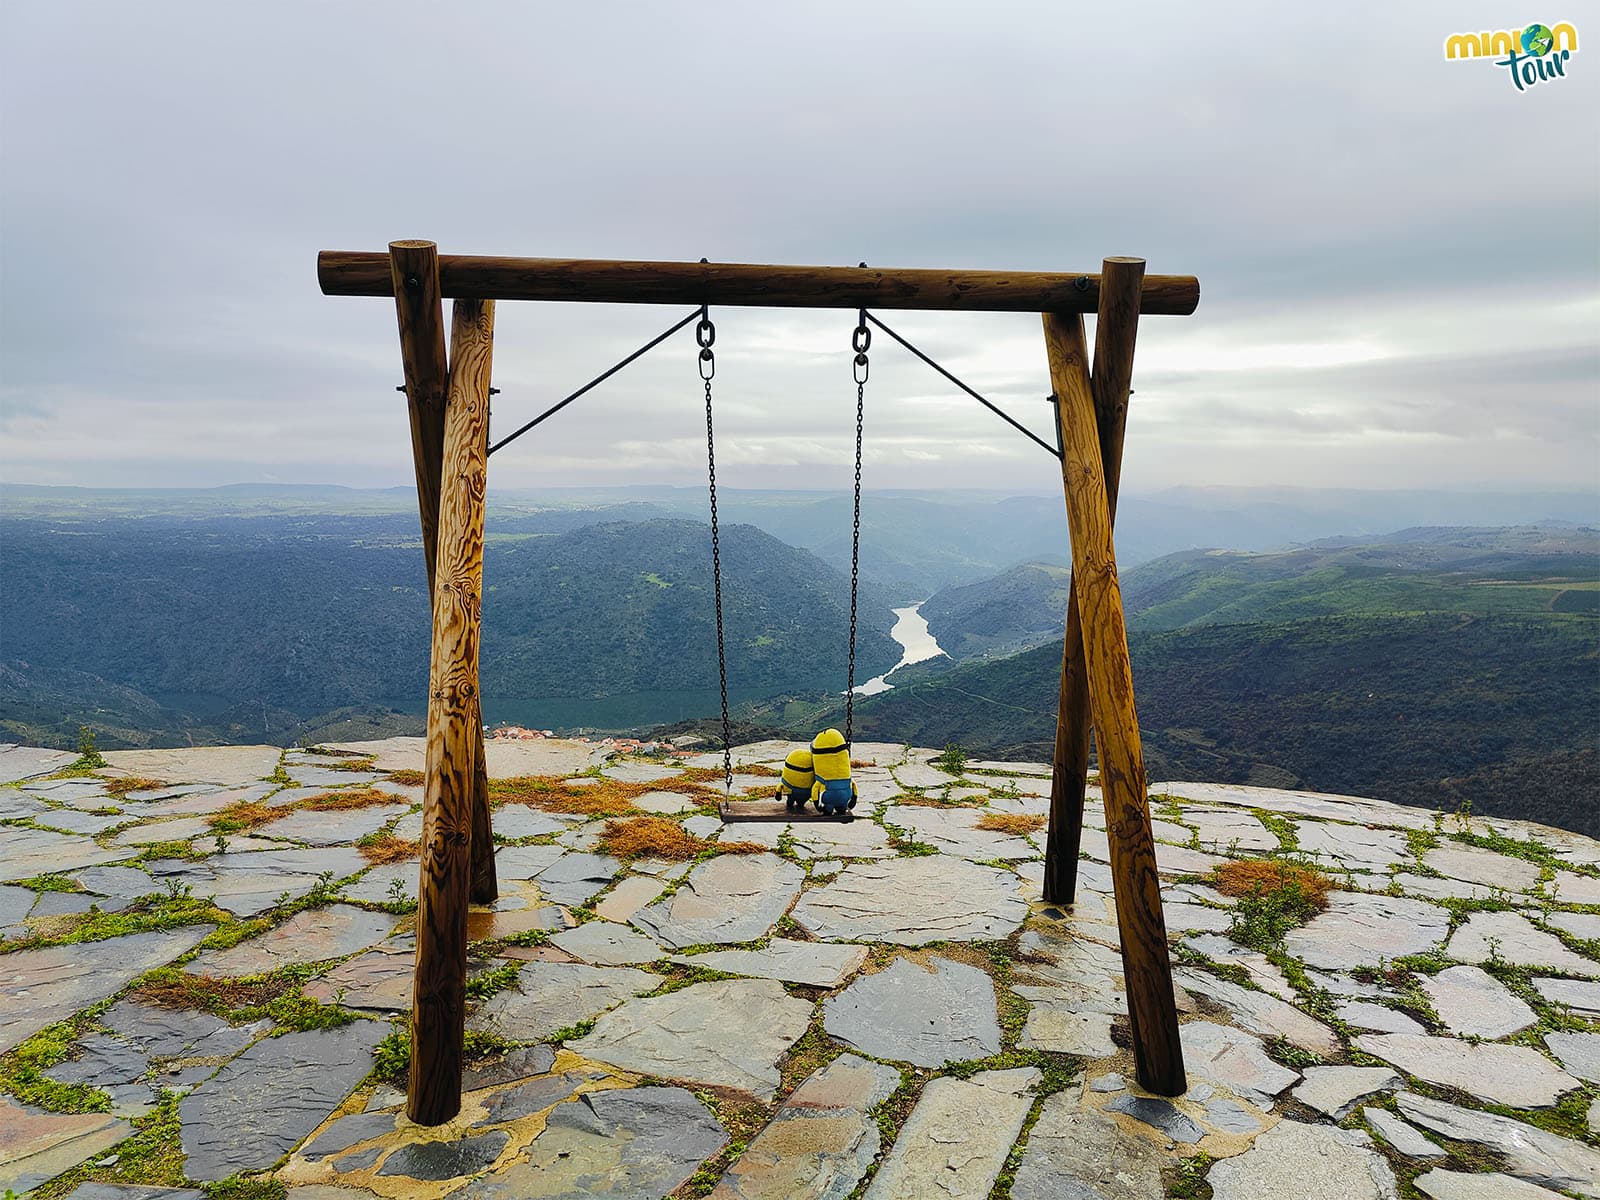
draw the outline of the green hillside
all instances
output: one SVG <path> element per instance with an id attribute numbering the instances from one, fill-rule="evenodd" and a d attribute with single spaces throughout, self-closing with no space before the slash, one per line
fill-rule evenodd
<path id="1" fill-rule="evenodd" d="M 138 730 L 200 729 L 199 737 L 283 738 L 286 729 L 352 708 L 363 718 L 395 708 L 415 711 L 425 697 L 429 630 L 425 577 L 412 514 L 387 518 L 284 517 L 206 520 L 3 521 L 8 584 L 3 600 L 5 674 L 0 675 L 0 725 L 13 737 L 49 730 L 55 740 L 94 713 L 114 739 L 132 740 Z M 660 520 L 589 525 L 559 535 L 497 531 L 486 546 L 482 670 L 486 715 L 555 727 L 618 713 L 622 724 L 701 712 L 717 686 L 708 531 L 702 523 Z M 832 567 L 749 526 L 728 526 L 722 534 L 730 687 L 736 697 L 840 691 L 847 673 L 848 579 Z M 869 589 L 863 597 L 859 669 L 866 678 L 898 660 L 887 601 Z"/>
<path id="2" fill-rule="evenodd" d="M 1600 612 L 1600 533 L 1586 528 L 1515 527 L 1491 529 L 1414 529 L 1379 538 L 1327 540 L 1302 549 L 1268 554 L 1200 549 L 1173 554 L 1128 570 L 1121 581 L 1130 630 L 1159 631 L 1209 624 L 1289 621 L 1322 616 L 1395 616 L 1433 613 L 1518 615 Z M 1066 606 L 1068 573 L 1051 564 L 1025 563 L 984 581 L 936 593 L 920 610 L 943 648 L 954 657 L 997 656 L 1059 637 Z"/>
<path id="3" fill-rule="evenodd" d="M 1600 834 L 1600 766 L 1596 752 L 1596 715 L 1600 710 L 1600 621 L 1588 615 L 1547 613 L 1523 616 L 1446 615 L 1324 618 L 1136 633 L 1130 639 L 1149 777 L 1257 783 L 1365 795 L 1449 809 L 1469 801 L 1476 812 L 1528 818 Z M 857 735 L 932 746 L 958 742 L 981 755 L 1046 757 L 1052 744 L 1061 652 L 1059 641 L 1005 660 L 972 662 L 871 699 L 857 706 Z"/>

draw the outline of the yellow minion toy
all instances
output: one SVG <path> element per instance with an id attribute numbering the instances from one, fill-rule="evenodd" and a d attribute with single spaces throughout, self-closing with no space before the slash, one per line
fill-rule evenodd
<path id="1" fill-rule="evenodd" d="M 813 757 L 811 749 L 807 747 L 791 751 L 786 758 L 781 775 L 781 783 L 776 798 L 785 799 L 788 810 L 802 810 L 810 798 L 814 782 Z"/>
<path id="2" fill-rule="evenodd" d="M 848 820 L 857 800 L 857 792 L 851 777 L 850 745 L 837 729 L 830 728 L 818 734 L 810 746 L 810 756 L 814 779 L 811 789 L 811 798 L 822 813 Z"/>

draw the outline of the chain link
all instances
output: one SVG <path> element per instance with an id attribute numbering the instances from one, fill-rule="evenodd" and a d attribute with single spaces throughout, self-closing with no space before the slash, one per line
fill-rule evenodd
<path id="1" fill-rule="evenodd" d="M 720 555 L 720 545 L 713 417 L 713 393 L 712 382 L 715 372 L 714 342 L 715 330 L 706 307 L 702 307 L 700 320 L 696 328 L 696 339 L 700 349 L 697 361 L 699 374 L 704 386 L 708 464 L 708 482 L 717 649 L 723 742 L 723 755 L 725 794 L 731 796 L 733 774 L 731 763 L 731 725 L 729 712 Z"/>
<path id="2" fill-rule="evenodd" d="M 852 335 L 853 375 L 857 390 L 856 411 L 851 582 L 847 680 L 846 721 L 845 737 L 847 745 L 853 743 L 853 719 L 857 631 L 862 481 L 862 464 L 864 409 L 864 393 L 869 367 L 867 352 L 871 343 L 871 331 L 867 324 L 867 314 L 864 308 L 859 311 L 858 326 Z"/>

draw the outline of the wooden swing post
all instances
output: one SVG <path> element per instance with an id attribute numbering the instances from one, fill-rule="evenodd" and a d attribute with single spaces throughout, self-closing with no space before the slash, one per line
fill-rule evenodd
<path id="1" fill-rule="evenodd" d="M 427 734 L 427 773 L 411 1029 L 412 1041 L 407 1113 L 418 1124 L 438 1125 L 459 1112 L 464 1033 L 468 911 L 472 837 L 472 808 L 478 770 L 475 732 L 481 734 L 478 679 L 487 459 L 487 435 L 494 301 L 458 300 L 453 306 L 448 401 L 445 413 Z"/>
<path id="2" fill-rule="evenodd" d="M 1098 736 L 1099 763 L 1131 1027 L 1139 1083 L 1162 1095 L 1181 1095 L 1186 1083 L 1135 706 L 1122 603 L 1111 533 L 1111 521 L 1082 316 L 1046 313 L 1043 320 L 1052 383 L 1057 396 L 1077 609 L 1080 615 L 1089 704 Z"/>
<path id="3" fill-rule="evenodd" d="M 1091 717 L 1075 572 L 1069 587 L 1058 712 L 1052 767 L 1051 802 L 1044 870 L 1043 899 L 1052 903 L 1071 905 L 1075 898 L 1089 760 Z M 1102 271 L 1091 382 L 1110 522 L 1115 521 L 1128 399 L 1139 314 L 1139 299 L 1145 264 L 1141 258 L 1106 258 Z"/>
<path id="4" fill-rule="evenodd" d="M 424 551 L 430 600 L 437 595 L 436 580 L 439 508 L 444 443 L 448 375 L 436 245 L 432 242 L 409 240 L 390 243 L 389 252 L 392 288 L 396 303 Z M 492 903 L 498 896 L 480 706 L 474 721 L 475 763 L 472 803 L 471 901 L 482 904 Z"/>

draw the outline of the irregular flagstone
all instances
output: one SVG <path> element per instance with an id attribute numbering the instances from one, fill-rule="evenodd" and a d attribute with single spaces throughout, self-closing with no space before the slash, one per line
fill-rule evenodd
<path id="1" fill-rule="evenodd" d="M 614 762 L 602 768 L 601 775 L 620 782 L 633 783 L 651 783 L 681 775 L 682 768 L 647 762 L 626 760 Z"/>
<path id="2" fill-rule="evenodd" d="M 263 1170 L 301 1141 L 332 1112 L 371 1070 L 373 1046 L 388 1032 L 388 1024 L 363 1020 L 335 1029 L 302 1031 L 262 1040 L 227 1064 L 218 1075 L 189 1093 L 179 1104 L 186 1175 L 195 1180 L 216 1181 L 236 1172 Z"/>
<path id="3" fill-rule="evenodd" d="M 1505 962 L 1517 965 L 1548 968 L 1591 978 L 1600 978 L 1600 964 L 1571 951 L 1554 935 L 1536 928 L 1525 918 L 1515 912 L 1487 911 L 1472 913 L 1466 922 L 1457 929 L 1446 947 L 1446 953 L 1457 960 L 1470 963 L 1490 962 L 1496 955 Z"/>
<path id="4" fill-rule="evenodd" d="M 40 814 L 34 818 L 35 824 L 52 830 L 95 836 L 107 830 L 129 822 L 133 817 L 119 814 L 100 815 L 83 812 L 67 807 Z"/>
<path id="5" fill-rule="evenodd" d="M 209 818 L 196 816 L 141 822 L 114 835 L 110 840 L 116 846 L 134 848 L 154 845 L 166 842 L 175 842 L 214 834 Z"/>
<path id="6" fill-rule="evenodd" d="M 93 1183 L 83 1183 L 61 1199 L 64 1200 L 204 1200 L 204 1193 L 197 1189 Z M 297 1197 L 296 1200 L 313 1200 L 308 1197 Z"/>
<path id="7" fill-rule="evenodd" d="M 1163 1200 L 1162 1170 L 1169 1158 L 1148 1139 L 1128 1133 L 1110 1117 L 1078 1107 L 1067 1091 L 1059 1091 L 1042 1105 L 1011 1188 L 1014 1200 L 1156 1200 Z"/>
<path id="8" fill-rule="evenodd" d="M 445 1141 L 424 1141 L 408 1143 L 397 1148 L 386 1157 L 378 1174 L 384 1176 L 402 1176 L 425 1181 L 442 1181 L 473 1174 L 486 1168 L 494 1162 L 509 1139 L 507 1131 L 491 1131 L 480 1135 Z"/>
<path id="9" fill-rule="evenodd" d="M 27 888 L 5 885 L 0 885 L 0 931 L 19 925 L 28 914 L 38 898 L 38 894 Z"/>
<path id="10" fill-rule="evenodd" d="M 1174 1142 L 1192 1144 L 1200 1142 L 1205 1134 L 1204 1130 L 1167 1100 L 1156 1097 L 1125 1095 L 1116 1098 L 1106 1105 L 1107 1111 L 1123 1114 L 1158 1131 Z"/>
<path id="11" fill-rule="evenodd" d="M 282 752 L 277 746 L 219 746 L 169 749 L 142 749 L 106 751 L 103 757 L 114 771 L 106 773 L 194 783 L 207 783 L 225 787 L 243 786 L 271 776 L 277 770 Z"/>
<path id="12" fill-rule="evenodd" d="M 1568 871 L 1557 871 L 1549 886 L 1552 893 L 1560 902 L 1570 904 L 1600 904 L 1600 877 Z"/>
<path id="13" fill-rule="evenodd" d="M 383 781 L 385 777 L 382 773 L 360 770 L 348 770 L 305 762 L 285 766 L 284 773 L 298 785 L 331 788 L 344 786 L 367 785 Z"/>
<path id="14" fill-rule="evenodd" d="M 679 955 L 672 958 L 672 962 L 731 974 L 797 983 L 828 989 L 838 988 L 865 963 L 869 952 L 865 946 L 807 942 L 773 938 L 765 948 L 758 950 L 724 950 L 689 956 Z"/>
<path id="15" fill-rule="evenodd" d="M 480 1124 L 492 1124 L 517 1120 L 551 1108 L 556 1104 L 572 1099 L 576 1091 L 585 1083 L 607 1078 L 604 1074 L 592 1072 L 568 1072 L 557 1075 L 549 1075 L 525 1081 L 515 1087 L 494 1093 L 486 1098 L 486 1114 Z"/>
<path id="16" fill-rule="evenodd" d="M 1446 1157 L 1445 1151 L 1405 1121 L 1385 1109 L 1373 1107 L 1363 1108 L 1362 1117 L 1372 1129 L 1398 1152 L 1407 1157 L 1424 1161 L 1436 1160 Z"/>
<path id="17" fill-rule="evenodd" d="M 126 859 L 136 852 L 130 848 L 115 850 L 103 849 L 85 836 L 11 825 L 4 830 L 4 852 L 0 859 L 0 879 L 19 880 L 47 874 L 70 873 L 80 869 Z"/>
<path id="18" fill-rule="evenodd" d="M 1445 876 L 1507 891 L 1525 891 L 1534 887 L 1539 877 L 1539 868 L 1532 862 L 1468 845 L 1447 841 L 1423 855 L 1423 863 Z"/>
<path id="19" fill-rule="evenodd" d="M 270 1028 L 270 1021 L 264 1020 L 236 1027 L 221 1017 L 198 1009 L 177 1009 L 146 1002 L 133 996 L 118 1001 L 99 1017 L 98 1022 L 139 1048 L 145 1057 L 155 1060 L 177 1060 L 228 1057 L 243 1049 Z"/>
<path id="20" fill-rule="evenodd" d="M 401 1012 L 410 1009 L 415 965 L 415 950 L 396 947 L 374 949 L 337 966 L 303 986 L 303 994 L 320 1002 L 367 1010 Z"/>
<path id="21" fill-rule="evenodd" d="M 663 956 L 663 949 L 651 939 L 630 929 L 603 921 L 592 921 L 551 936 L 550 942 L 583 961 L 597 965 L 627 965 L 651 962 Z"/>
<path id="22" fill-rule="evenodd" d="M 544 1043 L 510 1050 L 496 1059 L 476 1062 L 464 1070 L 462 1084 L 464 1092 L 483 1089 L 516 1082 L 548 1072 L 553 1068 L 556 1058 L 556 1049 Z"/>
<path id="23" fill-rule="evenodd" d="M 770 739 L 731 748 L 729 752 L 732 764 L 735 768 L 762 764 L 781 763 L 789 752 L 801 744 L 783 739 Z M 722 768 L 723 756 L 721 749 L 694 755 L 684 760 L 686 766 L 701 768 Z M 852 758 L 868 762 L 867 756 L 863 754 L 863 744 L 852 745 Z M 893 746 L 890 761 L 898 762 L 903 755 L 903 747 Z"/>
<path id="24" fill-rule="evenodd" d="M 1553 1032 L 1544 1037 L 1545 1044 L 1571 1074 L 1592 1083 L 1600 1083 L 1600 1034 L 1581 1032 Z"/>
<path id="25" fill-rule="evenodd" d="M 1193 1021 L 1180 1025 L 1180 1040 L 1189 1072 L 1223 1085 L 1251 1100 L 1264 1099 L 1279 1094 L 1300 1078 L 1299 1073 L 1276 1062 L 1267 1055 L 1259 1039 L 1240 1030 L 1203 1021 Z"/>
<path id="26" fill-rule="evenodd" d="M 892 768 L 894 777 L 903 788 L 938 789 L 956 781 L 957 777 L 927 762 L 909 762 Z"/>
<path id="27" fill-rule="evenodd" d="M 890 845 L 887 831 L 875 822 L 858 819 L 847 823 L 832 821 L 812 821 L 788 826 L 797 848 L 812 856 L 848 858 L 881 858 L 894 856 L 895 852 Z M 748 827 L 739 830 L 739 840 L 743 840 Z"/>
<path id="28" fill-rule="evenodd" d="M 579 775 L 609 756 L 610 750 L 603 745 L 568 739 L 547 738 L 527 741 L 519 740 L 489 739 L 485 745 L 488 776 L 492 779 L 504 779 L 532 775 Z"/>
<path id="29" fill-rule="evenodd" d="M 937 940 L 1005 939 L 1027 916 L 1027 903 L 1017 894 L 1016 877 L 1000 870 L 942 856 L 891 859 L 847 866 L 833 882 L 806 892 L 792 914 L 796 922 L 809 933 L 825 940 L 876 940 L 914 946 Z"/>
<path id="30" fill-rule="evenodd" d="M 779 1197 L 805 1197 L 820 1200 L 845 1200 L 858 1184 L 880 1149 L 880 1132 L 868 1109 L 888 1098 L 900 1086 L 901 1076 L 894 1068 L 845 1053 L 806 1078 L 723 1177 L 711 1194 L 711 1200 L 775 1200 Z"/>
<path id="31" fill-rule="evenodd" d="M 345 956 L 374 945 L 392 932 L 400 918 L 388 913 L 370 911 L 346 905 L 334 905 L 327 908 L 304 910 L 278 926 L 228 948 L 204 951 L 183 968 L 188 974 L 223 977 L 265 973 L 283 966 L 316 962 Z"/>
<path id="32" fill-rule="evenodd" d="M 637 912 L 657 899 L 665 889 L 665 885 L 661 880 L 645 875 L 631 875 L 624 879 L 596 904 L 594 910 L 597 915 L 608 921 L 626 922 Z"/>
<path id="33" fill-rule="evenodd" d="M 924 1200 L 931 1196 L 987 1197 L 1032 1105 L 1031 1091 L 1041 1076 L 1035 1068 L 979 1072 L 967 1080 L 946 1076 L 929 1080 L 893 1147 L 865 1193 L 865 1200 Z"/>
<path id="34" fill-rule="evenodd" d="M 495 993 L 467 1020 L 467 1028 L 522 1042 L 536 1041 L 591 1019 L 620 1002 L 653 990 L 662 982 L 659 975 L 628 967 L 599 967 L 575 963 L 529 962 L 521 968 L 515 987 Z"/>
<path id="35" fill-rule="evenodd" d="M 916 840 L 936 847 L 941 853 L 976 861 L 1019 860 L 1037 857 L 1039 852 L 1024 838 L 1009 834 L 979 829 L 977 823 L 984 814 L 978 809 L 938 809 L 920 806 L 901 805 L 894 808 L 884 819 L 910 830 Z"/>
<path id="36" fill-rule="evenodd" d="M 786 911 L 800 890 L 805 875 L 797 865 L 771 854 L 721 855 L 695 866 L 675 895 L 638 912 L 630 922 L 668 947 L 679 948 L 700 944 L 748 942 L 763 936 Z"/>
<path id="37" fill-rule="evenodd" d="M 1432 829 L 1434 810 L 1418 809 L 1388 802 L 1359 797 L 1243 785 L 1164 781 L 1150 783 L 1149 790 L 1152 795 L 1167 794 L 1191 800 L 1208 802 L 1361 825 L 1380 824 L 1405 829 Z"/>
<path id="38" fill-rule="evenodd" d="M 1287 951 L 1311 966 L 1341 971 L 1426 951 L 1442 941 L 1449 930 L 1449 913 L 1435 904 L 1412 899 L 1336 891 L 1329 896 L 1327 909 L 1302 927 L 1290 931 L 1285 941 Z"/>
<path id="39" fill-rule="evenodd" d="M 1184 931 L 1197 931 L 1217 933 L 1228 929 L 1231 925 L 1230 914 L 1225 910 L 1203 905 L 1194 904 L 1179 900 L 1165 903 L 1163 907 L 1166 924 L 1169 933 Z"/>
<path id="40" fill-rule="evenodd" d="M 1118 1051 L 1111 1034 L 1113 1017 L 1107 1013 L 1083 1010 L 1069 1002 L 1046 1002 L 1031 1004 L 1018 1044 L 1021 1048 L 1066 1053 L 1088 1058 L 1110 1057 Z"/>
<path id="41" fill-rule="evenodd" d="M 41 813 L 50 811 L 50 807 L 42 801 L 13 787 L 0 787 L 0 820 L 14 820 L 31 818 Z"/>
<path id="42" fill-rule="evenodd" d="M 532 880 L 562 858 L 566 852 L 561 846 L 554 845 L 500 846 L 495 855 L 497 876 L 502 879 L 519 880 Z"/>
<path id="43" fill-rule="evenodd" d="M 50 774 L 63 769 L 77 760 L 78 756 L 71 752 L 23 746 L 12 743 L 0 744 L 0 783 L 11 783 L 31 779 Z"/>
<path id="44" fill-rule="evenodd" d="M 1211 934 L 1186 937 L 1185 942 L 1195 950 L 1213 960 L 1243 969 L 1258 988 L 1285 1001 L 1294 1001 L 1298 995 L 1279 968 L 1262 953 L 1239 945 L 1227 938 Z"/>
<path id="45" fill-rule="evenodd" d="M 726 1130 L 692 1094 L 680 1088 L 646 1087 L 588 1093 L 554 1109 L 525 1157 L 455 1193 L 464 1200 L 635 1200 L 668 1195 L 690 1177 L 704 1160 L 718 1153 L 729 1141 Z"/>
<path id="46" fill-rule="evenodd" d="M 1394 881 L 1408 895 L 1434 899 L 1489 899 L 1495 895 L 1494 889 L 1485 885 L 1461 881 L 1449 878 L 1437 878 L 1406 873 L 1398 873 L 1393 877 Z"/>
<path id="47" fill-rule="evenodd" d="M 22 1106 L 0 1094 L 0 1191 L 10 1190 L 22 1194 L 106 1150 L 131 1132 L 130 1124 L 107 1113 L 53 1114 Z"/>
<path id="48" fill-rule="evenodd" d="M 811 1015 L 811 1004 L 789 996 L 778 982 L 770 980 L 725 980 L 698 984 L 660 997 L 631 1001 L 599 1019 L 590 1035 L 568 1044 L 570 1049 L 598 1062 L 649 1075 L 735 1089 L 770 1102 L 779 1080 L 776 1063 L 806 1031 Z"/>
<path id="49" fill-rule="evenodd" d="M 1498 1039 L 1534 1025 L 1539 1019 L 1532 1009 L 1496 979 L 1475 966 L 1456 966 L 1421 979 L 1421 987 L 1428 995 L 1435 1011 L 1446 1028 L 1454 1035 Z"/>
<path id="50" fill-rule="evenodd" d="M 395 1131 L 397 1120 L 396 1112 L 361 1112 L 344 1116 L 333 1122 L 298 1152 L 300 1157 L 313 1161 L 341 1153 L 351 1147 Z"/>
<path id="51" fill-rule="evenodd" d="M 1503 1169 L 1515 1177 L 1563 1191 L 1571 1191 L 1587 1197 L 1600 1196 L 1600 1150 L 1501 1115 L 1473 1110 L 1410 1093 L 1400 1093 L 1396 1100 L 1402 1114 L 1412 1122 L 1449 1139 L 1472 1142 L 1491 1148 L 1503 1158 Z"/>
<path id="52" fill-rule="evenodd" d="M 420 863 L 416 861 L 404 861 L 399 863 L 373 867 L 358 879 L 341 890 L 340 894 L 344 899 L 374 903 L 391 903 L 397 900 L 408 901 L 417 899 L 418 887 L 420 880 Z"/>
<path id="53" fill-rule="evenodd" d="M 1371 1139 L 1365 1132 L 1284 1120 L 1258 1137 L 1249 1151 L 1214 1164 L 1207 1177 L 1215 1200 L 1261 1200 L 1265 1197 L 1293 1197 L 1297 1200 L 1395 1200 L 1399 1195 L 1395 1178 L 1385 1160 L 1371 1148 Z"/>
<path id="54" fill-rule="evenodd" d="M 539 872 L 536 878 L 541 894 L 560 904 L 583 904 L 609 885 L 621 867 L 620 862 L 610 856 L 573 852 L 563 854 L 550 865 Z"/>
<path id="55" fill-rule="evenodd" d="M 1182 819 L 1195 827 L 1202 848 L 1249 853 L 1257 853 L 1278 850 L 1280 844 L 1277 835 L 1270 831 L 1253 814 L 1225 810 L 1185 808 Z"/>
<path id="56" fill-rule="evenodd" d="M 328 846 L 352 843 L 379 830 L 395 818 L 409 812 L 409 806 L 404 804 L 388 804 L 349 809 L 299 809 L 282 818 L 257 827 L 253 832 L 256 837 L 294 841 L 316 846 Z"/>
<path id="57" fill-rule="evenodd" d="M 534 930 L 550 931 L 567 928 L 574 923 L 564 909 L 553 905 L 530 905 L 525 897 L 510 895 L 501 897 L 491 908 L 474 907 L 469 910 L 467 924 L 468 942 L 497 940 Z"/>
<path id="58" fill-rule="evenodd" d="M 1306 1068 L 1303 1082 L 1290 1093 L 1294 1098 L 1336 1120 L 1342 1120 L 1355 1106 L 1357 1102 L 1377 1092 L 1397 1089 L 1402 1082 L 1398 1074 L 1388 1068 L 1374 1067 L 1332 1066 Z"/>
<path id="59" fill-rule="evenodd" d="M 1228 1008 L 1240 1026 L 1252 1032 L 1268 1037 L 1282 1037 L 1300 1047 L 1322 1056 L 1333 1056 L 1340 1047 L 1338 1036 L 1325 1025 L 1282 1000 L 1199 971 L 1181 969 L 1173 973 L 1175 980 L 1188 990 L 1207 996 Z"/>
<path id="60" fill-rule="evenodd" d="M 0 1053 L 11 1049 L 39 1030 L 113 994 L 147 970 L 166 964 L 190 949 L 212 930 L 209 924 L 166 931 L 131 934 L 115 939 L 17 951 L 6 956 L 0 978 Z"/>
<path id="61" fill-rule="evenodd" d="M 1369 1001 L 1344 1001 L 1336 1005 L 1335 1012 L 1340 1018 L 1357 1030 L 1384 1033 L 1426 1033 L 1426 1028 L 1414 1019 L 1389 1007 Z"/>
<path id="62" fill-rule="evenodd" d="M 302 897 L 326 877 L 336 881 L 366 868 L 369 864 L 353 846 L 309 849 L 255 850 L 218 854 L 199 862 L 180 859 L 158 860 L 145 864 L 161 887 L 172 878 L 189 886 L 196 897 L 213 898 L 216 904 L 238 916 L 253 916 L 277 904 L 286 893 L 290 900 Z"/>
<path id="63" fill-rule="evenodd" d="M 1359 871 L 1386 871 L 1390 866 L 1408 861 L 1412 854 L 1405 834 L 1389 829 L 1369 829 L 1362 826 L 1314 822 L 1301 822 L 1297 829 L 1298 850 L 1343 869 Z"/>
<path id="64" fill-rule="evenodd" d="M 77 882 L 87 891 L 98 895 L 124 899 L 134 899 L 158 892 L 158 886 L 147 872 L 133 868 L 117 866 L 101 866 L 86 869 L 76 874 Z"/>
<path id="65" fill-rule="evenodd" d="M 1435 1169 L 1416 1178 L 1413 1183 L 1423 1194 L 1436 1200 L 1561 1200 L 1560 1193 L 1500 1173 L 1476 1174 Z"/>
<path id="66" fill-rule="evenodd" d="M 1550 978 L 1536 977 L 1531 980 L 1533 985 L 1547 1001 L 1568 1007 L 1576 1014 L 1592 1018 L 1600 1018 L 1600 982 L 1591 982 Z"/>
<path id="67" fill-rule="evenodd" d="M 987 973 L 966 964 L 940 958 L 931 959 L 932 972 L 902 957 L 878 973 L 863 976 L 824 1004 L 824 1027 L 831 1036 L 871 1056 L 927 1067 L 987 1057 L 1000 1052 L 1001 1040 L 993 982 Z"/>
<path id="68" fill-rule="evenodd" d="M 1155 852 L 1158 869 L 1162 874 L 1171 875 L 1208 874 L 1219 865 L 1227 861 L 1225 857 L 1207 853 L 1184 846 L 1176 846 L 1165 843 L 1155 843 Z M 1089 837 L 1087 830 L 1085 836 L 1086 843 Z M 1104 841 L 1103 835 L 1097 842 Z"/>
<path id="69" fill-rule="evenodd" d="M 1600 913 L 1555 912 L 1550 914 L 1545 918 L 1547 922 L 1583 940 L 1600 941 Z"/>
<path id="70" fill-rule="evenodd" d="M 522 804 L 508 803 L 494 809 L 492 816 L 493 834 L 500 839 L 514 839 L 540 837 L 564 832 L 575 824 L 574 818 L 562 818 Z M 411 814 L 398 824 L 395 831 L 396 835 L 416 839 L 420 838 L 422 812 Z"/>
<path id="71" fill-rule="evenodd" d="M 683 793 L 670 791 L 653 791 L 633 798 L 631 802 L 635 807 L 649 813 L 672 815 L 701 808 L 703 801 Z"/>
<path id="72" fill-rule="evenodd" d="M 1528 1047 L 1405 1034 L 1365 1034 L 1354 1039 L 1356 1047 L 1432 1084 L 1457 1088 L 1486 1101 L 1520 1108 L 1549 1107 L 1564 1093 L 1580 1085 L 1579 1081 L 1557 1068 L 1547 1057 Z"/>
<path id="73" fill-rule="evenodd" d="M 1020 955 L 1015 968 L 1020 981 L 1013 988 L 1026 999 L 1065 1001 L 1080 1011 L 1093 1011 L 1115 1016 L 1126 1011 L 1122 961 L 1119 953 L 1110 947 L 1084 938 L 1062 937 L 1036 930 L 1026 930 L 1018 941 Z M 1024 976 L 1043 979 L 1054 985 L 1051 989 L 1035 991 L 1020 978 Z"/>

